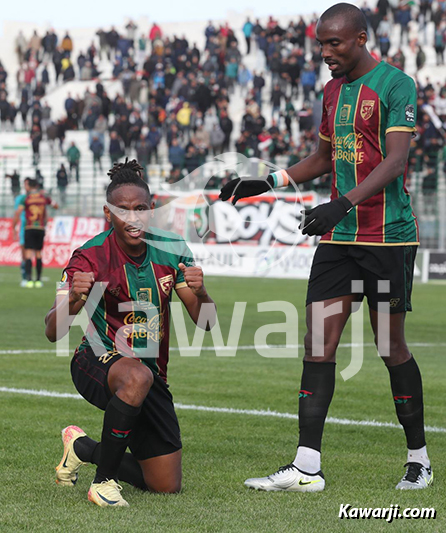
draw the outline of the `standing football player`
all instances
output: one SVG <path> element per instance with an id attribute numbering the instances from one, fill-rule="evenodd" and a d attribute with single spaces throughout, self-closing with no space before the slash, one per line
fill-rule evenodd
<path id="1" fill-rule="evenodd" d="M 299 405 L 299 442 L 295 460 L 268 477 L 245 480 L 245 486 L 259 490 L 318 491 L 324 490 L 325 482 L 321 469 L 321 444 L 324 424 L 334 391 L 336 350 L 343 330 L 358 296 L 352 290 L 352 280 L 359 280 L 362 287 L 360 297 L 367 296 L 371 324 L 380 354 L 387 367 L 398 419 L 404 429 L 408 448 L 405 474 L 396 489 L 424 489 L 432 483 L 433 476 L 426 448 L 423 413 L 422 383 L 419 368 L 406 343 L 404 329 L 406 312 L 412 310 L 411 295 L 415 255 L 419 241 L 417 223 L 405 185 L 409 148 L 416 122 L 416 89 L 413 80 L 401 71 L 383 62 L 376 61 L 367 50 L 367 24 L 363 13 L 351 4 L 339 3 L 324 12 L 317 23 L 317 37 L 323 58 L 333 76 L 324 89 L 323 114 L 317 151 L 291 168 L 270 174 L 265 181 L 235 179 L 223 187 L 220 197 L 224 201 L 233 196 L 233 203 L 242 198 L 256 195 L 288 184 L 289 178 L 299 185 L 331 171 L 333 176 L 331 201 L 304 212 L 303 234 L 322 236 L 314 257 L 307 293 L 307 329 Z M 324 319 L 323 336 L 313 327 L 322 301 L 323 308 L 339 303 L 342 311 Z M 390 331 L 387 341 L 379 328 L 381 308 L 385 308 Z"/>
<path id="2" fill-rule="evenodd" d="M 22 285 L 28 288 L 42 288 L 41 273 L 42 275 L 42 250 L 44 245 L 45 229 L 47 221 L 47 211 L 46 207 L 50 205 L 57 210 L 58 204 L 52 201 L 52 199 L 43 192 L 36 179 L 27 178 L 25 187 L 27 194 L 22 196 L 14 215 L 13 224 L 13 235 L 15 240 L 17 240 L 17 232 L 16 227 L 23 212 L 25 220 L 24 233 L 24 248 L 25 270 L 26 284 Z M 35 256 L 36 268 L 36 281 L 32 280 L 32 260 Z"/>
<path id="3" fill-rule="evenodd" d="M 166 383 L 169 352 L 170 302 L 174 288 L 194 322 L 201 328 L 210 329 L 216 321 L 216 309 L 204 286 L 202 269 L 194 265 L 192 254 L 184 241 L 172 232 L 150 232 L 149 223 L 154 204 L 148 187 L 141 177 L 142 168 L 135 160 L 124 163 L 116 163 L 109 173 L 111 180 L 107 190 L 107 204 L 104 208 L 105 216 L 113 227 L 90 240 L 74 252 L 65 270 L 56 299 L 46 318 L 46 335 L 52 343 L 66 334 L 76 314 L 86 305 L 89 312 L 88 295 L 99 286 L 104 290 L 97 296 L 90 294 L 94 301 L 90 326 L 75 353 L 71 365 L 72 379 L 78 391 L 88 402 L 105 411 L 100 444 L 91 439 L 78 426 L 69 426 L 62 431 L 64 453 L 56 472 L 56 480 L 60 485 L 74 486 L 81 465 L 89 462 L 98 466 L 87 499 L 102 507 L 128 506 L 117 480 L 127 482 L 139 488 L 156 492 L 175 493 L 181 489 L 181 445 L 180 432 L 171 394 Z M 200 314 L 204 303 L 206 312 Z"/>

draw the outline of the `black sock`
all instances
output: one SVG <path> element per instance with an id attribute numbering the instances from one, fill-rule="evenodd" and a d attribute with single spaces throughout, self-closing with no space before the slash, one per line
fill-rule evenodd
<path id="1" fill-rule="evenodd" d="M 21 262 L 20 268 L 22 280 L 27 280 L 26 273 L 26 262 L 27 261 L 23 260 Z"/>
<path id="2" fill-rule="evenodd" d="M 118 470 L 118 480 L 128 483 L 142 490 L 147 490 L 142 471 L 138 462 L 134 456 L 130 453 L 125 453 Z M 76 439 L 74 446 L 74 451 L 81 461 L 98 465 L 101 457 L 101 444 L 87 436 Z"/>
<path id="3" fill-rule="evenodd" d="M 109 402 L 105 411 L 101 443 L 101 451 L 100 458 L 94 482 L 97 483 L 110 479 L 117 479 L 118 469 L 123 457 L 128 444 L 130 435 L 140 413 L 141 407 L 135 407 L 128 404 L 123 401 L 115 394 Z"/>
<path id="4" fill-rule="evenodd" d="M 424 423 L 422 383 L 421 375 L 416 360 L 412 357 L 408 361 L 400 365 L 388 367 L 397 416 L 400 423 L 404 429 L 406 437 L 408 449 L 415 450 L 424 447 L 426 444 L 425 440 Z"/>
<path id="5" fill-rule="evenodd" d="M 36 259 L 36 270 L 37 280 L 40 280 L 41 276 L 42 268 L 42 259 Z"/>
<path id="6" fill-rule="evenodd" d="M 304 361 L 304 366 L 299 394 L 299 446 L 303 446 L 320 451 L 324 424 L 334 391 L 335 381 L 335 363 L 317 363 Z"/>
<path id="7" fill-rule="evenodd" d="M 25 268 L 26 278 L 29 282 L 32 278 L 32 263 L 31 259 L 26 259 L 25 262 Z"/>

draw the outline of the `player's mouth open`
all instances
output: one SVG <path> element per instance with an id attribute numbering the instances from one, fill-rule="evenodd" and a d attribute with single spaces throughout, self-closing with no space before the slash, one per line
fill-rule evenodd
<path id="1" fill-rule="evenodd" d="M 142 228 L 140 227 L 129 227 L 125 229 L 132 237 L 136 238 L 141 236 L 142 232 Z"/>
<path id="2" fill-rule="evenodd" d="M 330 71 L 335 70 L 338 65 L 337 63 L 326 62 L 327 65 Z"/>

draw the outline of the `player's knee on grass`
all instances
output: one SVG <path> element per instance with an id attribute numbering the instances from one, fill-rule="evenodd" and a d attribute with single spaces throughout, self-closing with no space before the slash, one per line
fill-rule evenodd
<path id="1" fill-rule="evenodd" d="M 171 494 L 175 494 L 180 492 L 182 487 L 181 484 L 181 476 L 170 479 L 165 479 L 154 481 L 153 479 L 149 480 L 145 480 L 146 484 L 152 492 Z"/>

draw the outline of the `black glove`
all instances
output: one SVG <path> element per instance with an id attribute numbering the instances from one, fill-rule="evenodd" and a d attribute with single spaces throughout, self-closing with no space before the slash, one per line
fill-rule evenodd
<path id="1" fill-rule="evenodd" d="M 222 187 L 219 197 L 222 201 L 227 201 L 232 195 L 233 197 L 232 204 L 235 205 L 237 201 L 243 198 L 254 196 L 270 191 L 274 186 L 274 180 L 273 176 L 269 175 L 266 180 L 264 179 L 251 180 L 244 177 L 232 180 Z"/>
<path id="2" fill-rule="evenodd" d="M 324 204 L 319 205 L 312 209 L 304 211 L 305 218 L 303 223 L 300 226 L 304 235 L 306 234 L 310 236 L 319 235 L 323 235 L 329 231 L 335 226 L 353 209 L 353 204 L 344 196 L 341 197 Z"/>

